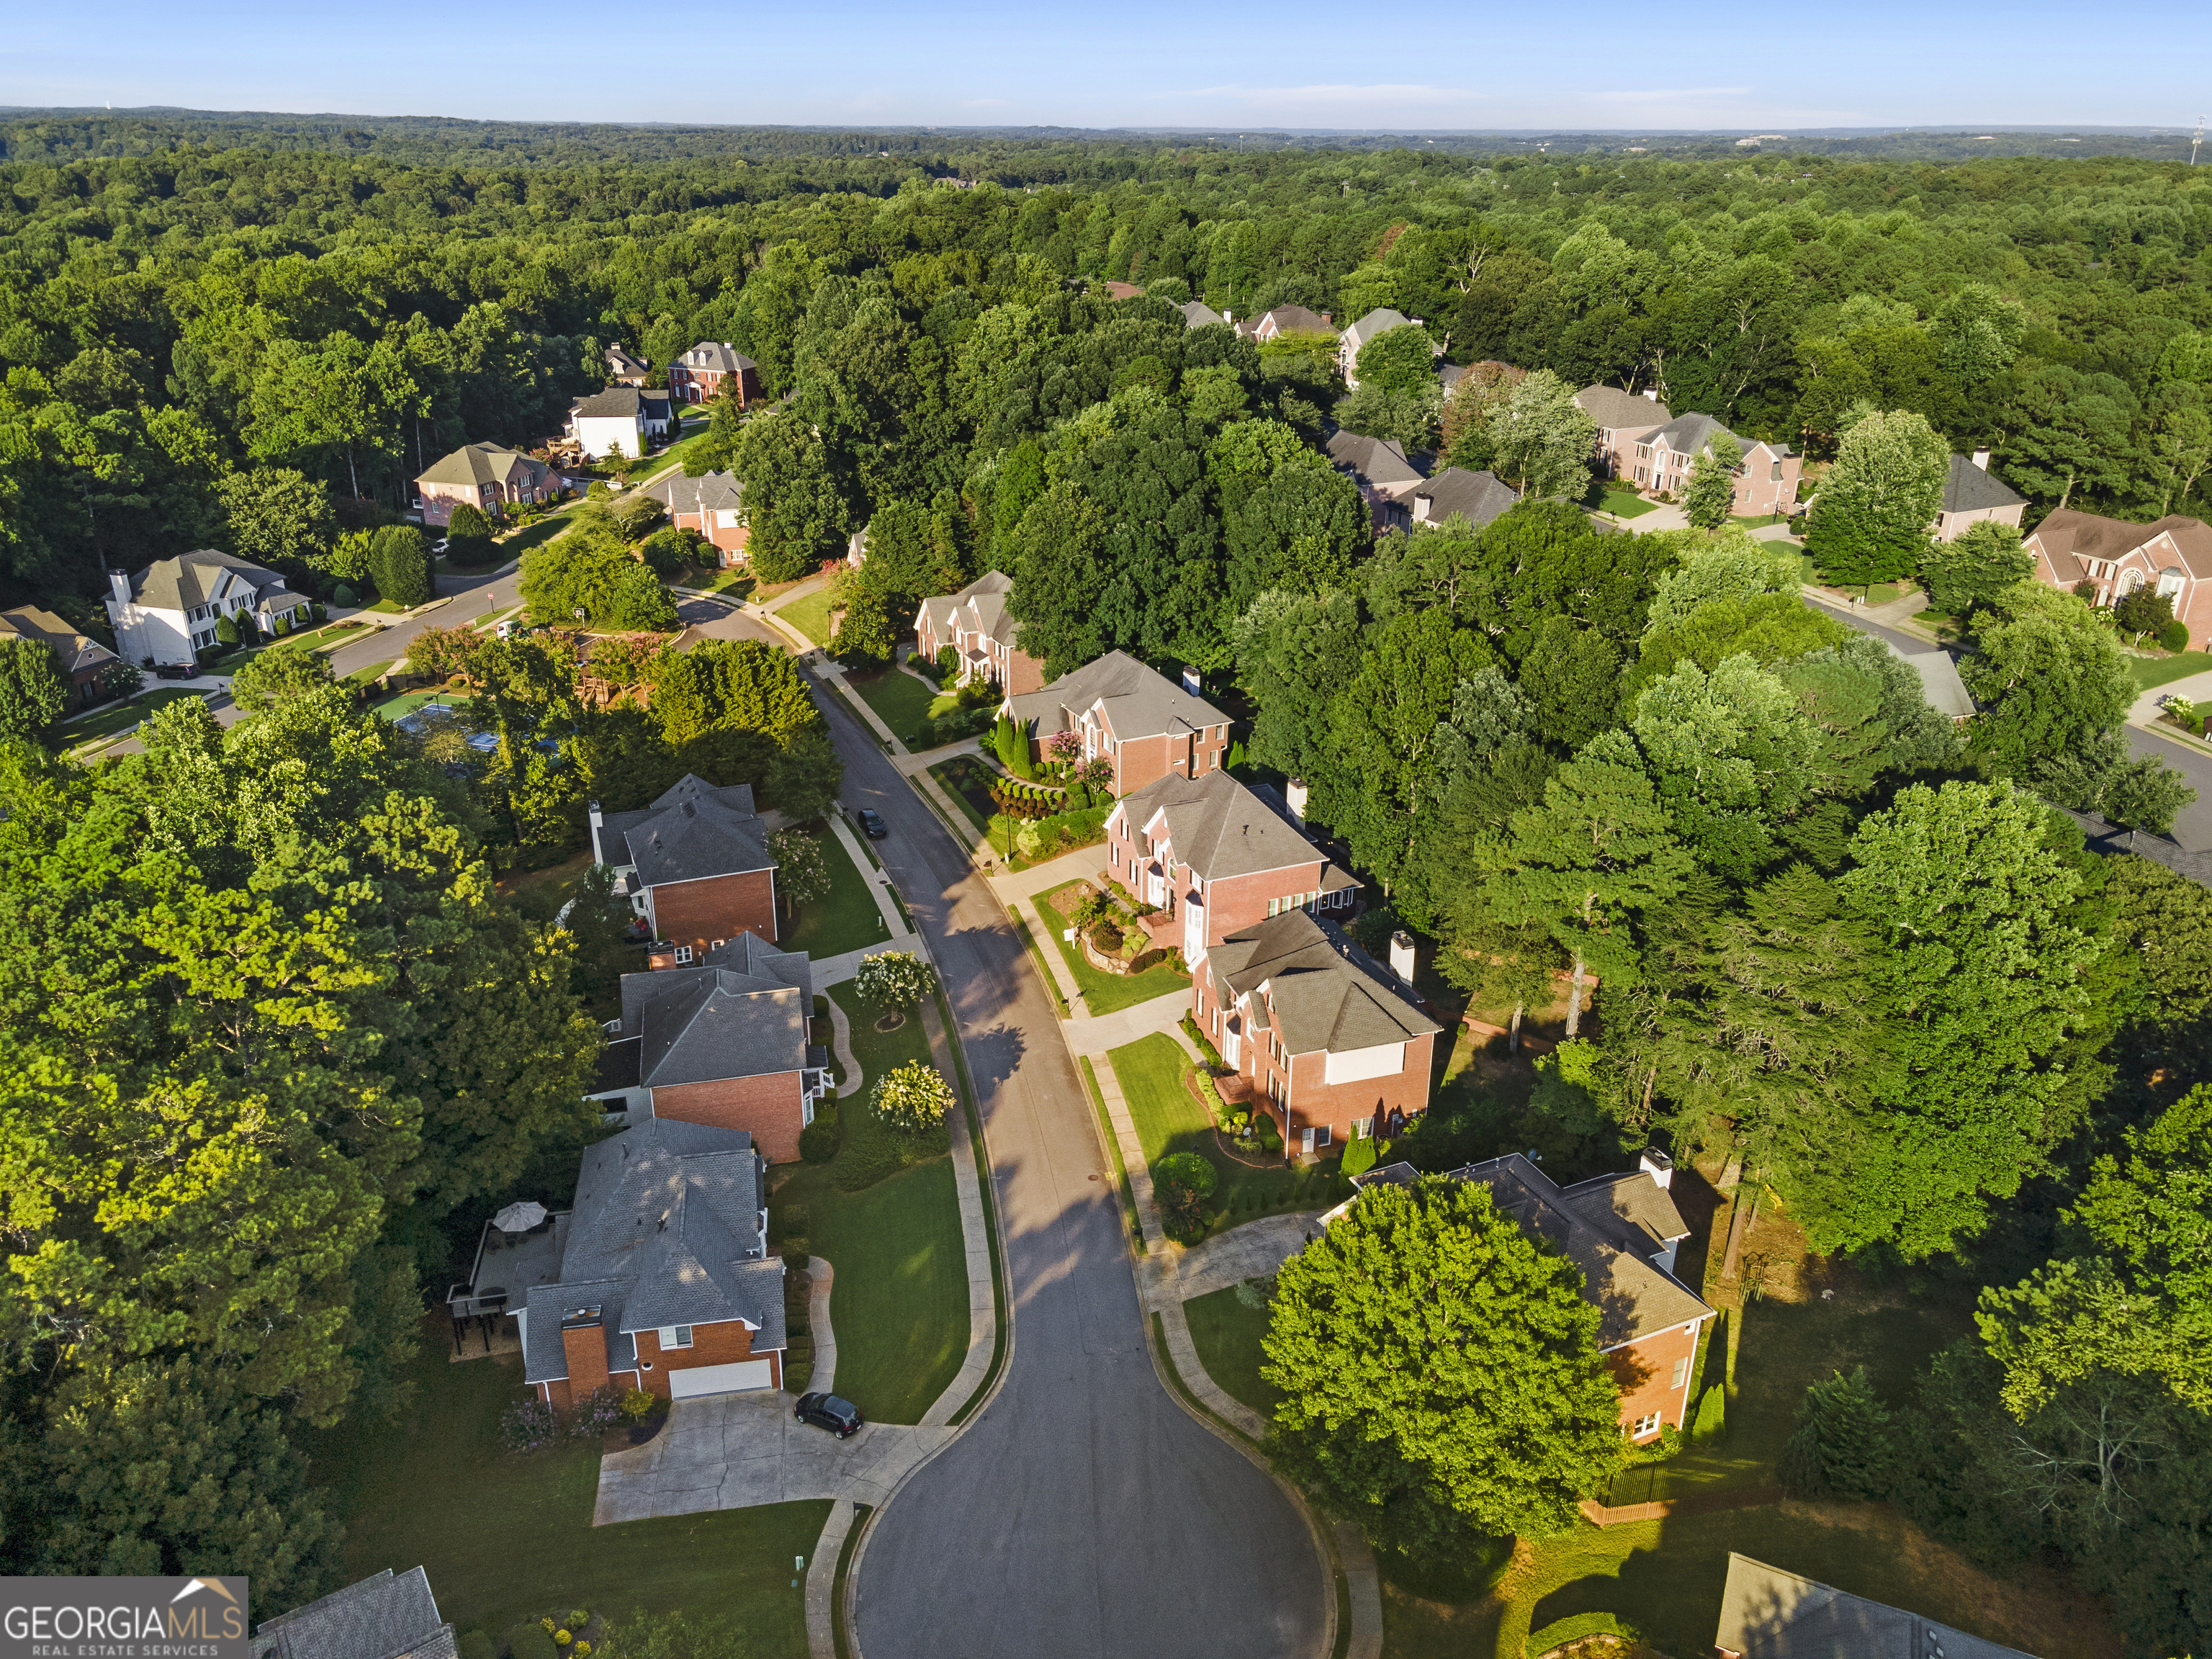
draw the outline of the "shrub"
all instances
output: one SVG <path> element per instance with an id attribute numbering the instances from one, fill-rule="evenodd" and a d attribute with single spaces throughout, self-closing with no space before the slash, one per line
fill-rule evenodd
<path id="1" fill-rule="evenodd" d="M 100 672 L 99 683 L 102 693 L 110 698 L 125 698 L 135 695 L 143 687 L 145 678 L 143 671 L 138 665 L 118 659 L 106 665 Z"/>
<path id="2" fill-rule="evenodd" d="M 811 1208 L 805 1204 L 786 1205 L 780 1212 L 780 1225 L 784 1237 L 804 1238 L 808 1236 L 811 1226 Z"/>
<path id="3" fill-rule="evenodd" d="M 216 641 L 222 646 L 234 647 L 240 643 L 240 635 L 237 623 L 233 616 L 227 614 L 219 618 L 216 630 Z"/>
<path id="4" fill-rule="evenodd" d="M 1701 1400 L 1693 1422 L 1691 1437 L 1693 1441 L 1703 1442 L 1717 1440 L 1724 1431 L 1725 1404 L 1725 1388 L 1717 1382 L 1706 1389 Z"/>
<path id="5" fill-rule="evenodd" d="M 1224 1069 L 1224 1064 L 1218 1051 L 1191 1014 L 1186 1014 L 1182 1020 L 1182 1028 L 1205 1058 L 1209 1066 L 1217 1071 Z"/>
<path id="6" fill-rule="evenodd" d="M 343 606 L 352 606 L 358 603 L 357 595 L 350 586 L 341 583 L 332 592 L 331 603 Z"/>
<path id="7" fill-rule="evenodd" d="M 448 538 L 488 538 L 492 533 L 492 523 L 481 510 L 472 504 L 462 501 L 453 507 L 447 526 Z"/>
<path id="8" fill-rule="evenodd" d="M 1167 948 L 1153 947 L 1140 951 L 1130 963 L 1130 972 L 1133 975 L 1141 974 L 1165 962 L 1170 953 Z"/>
<path id="9" fill-rule="evenodd" d="M 481 1631 L 471 1631 L 459 1636 L 457 1642 L 458 1659 L 497 1659 L 497 1647 L 491 1635 Z"/>
<path id="10" fill-rule="evenodd" d="M 507 1632 L 505 1644 L 511 1659 L 560 1659 L 552 1634 L 539 1624 L 525 1622 L 515 1626 Z"/>
<path id="11" fill-rule="evenodd" d="M 1118 953 L 1122 947 L 1125 937 L 1121 928 L 1110 920 L 1101 920 L 1092 927 L 1088 936 L 1092 947 L 1101 954 L 1111 956 Z"/>
<path id="12" fill-rule="evenodd" d="M 620 1402 L 621 1413 L 634 1423 L 641 1423 L 653 1412 L 657 1398 L 650 1392 L 639 1389 L 623 1390 Z"/>
<path id="13" fill-rule="evenodd" d="M 501 1438 L 505 1449 L 518 1453 L 529 1453 L 552 1444 L 557 1435 L 557 1420 L 552 1406 L 534 1396 L 510 1406 L 501 1416 Z"/>
<path id="14" fill-rule="evenodd" d="M 800 1156 L 805 1163 L 825 1165 L 836 1157 L 841 1139 L 837 1108 L 827 1103 L 817 1105 L 814 1121 L 802 1130 L 799 1139 Z"/>
<path id="15" fill-rule="evenodd" d="M 1376 1161 L 1376 1142 L 1372 1135 L 1357 1137 L 1346 1146 L 1340 1159 L 1340 1172 L 1347 1176 L 1358 1175 L 1373 1168 Z"/>
<path id="16" fill-rule="evenodd" d="M 1798 1426 L 1783 1449 L 1778 1471 L 1784 1483 L 1796 1497 L 1877 1497 L 1887 1490 L 1891 1450 L 1887 1429 L 1888 1415 L 1880 1404 L 1862 1366 L 1847 1375 L 1837 1371 L 1829 1380 L 1810 1384 L 1796 1415 Z"/>
<path id="17" fill-rule="evenodd" d="M 1632 1642 L 1643 1640 L 1643 1628 L 1613 1613 L 1596 1612 L 1576 1614 L 1553 1622 L 1532 1633 L 1524 1643 L 1524 1650 L 1532 1654 L 1542 1654 L 1589 1636 L 1609 1635 Z"/>
<path id="18" fill-rule="evenodd" d="M 275 619 L 273 626 L 275 635 L 279 637 L 286 636 L 293 631 L 294 624 L 291 618 L 288 616 L 280 615 Z"/>
<path id="19" fill-rule="evenodd" d="M 1204 1200 L 1214 1191 L 1218 1174 L 1206 1159 L 1196 1153 L 1182 1152 L 1167 1155 L 1152 1166 L 1154 1192 L 1164 1229 L 1176 1242 L 1188 1243 L 1202 1239 L 1205 1231 Z"/>
<path id="20" fill-rule="evenodd" d="M 2160 648 L 2170 653 L 2178 653 L 2187 651 L 2190 642 L 2190 634 L 2185 623 L 2177 619 L 2164 625 L 2157 633 L 2157 643 Z"/>
<path id="21" fill-rule="evenodd" d="M 567 1426 L 568 1437 L 582 1442 L 597 1437 L 609 1429 L 620 1425 L 623 1420 L 620 1394 L 611 1385 L 600 1388 L 574 1406 Z"/>
<path id="22" fill-rule="evenodd" d="M 879 1078 L 872 1089 L 872 1103 L 878 1118 L 907 1133 L 920 1133 L 942 1124 L 957 1101 L 951 1087 L 937 1070 L 923 1061 L 911 1061 Z"/>

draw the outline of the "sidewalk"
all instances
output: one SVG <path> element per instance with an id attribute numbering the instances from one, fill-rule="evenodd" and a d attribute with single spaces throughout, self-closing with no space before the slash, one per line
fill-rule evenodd
<path id="1" fill-rule="evenodd" d="M 2174 727 L 2160 724 L 2158 718 L 2167 697 L 2180 696 L 2195 704 L 2212 701 L 2212 672 L 2187 677 L 2140 694 L 2129 712 L 2128 721 L 2185 742 L 2194 740 Z"/>
<path id="2" fill-rule="evenodd" d="M 970 1126 L 966 1110 L 955 1109 L 950 1116 L 951 1154 L 964 1243 L 970 1310 L 970 1342 L 959 1372 L 921 1418 L 922 1428 L 941 1427 L 974 1396 L 988 1374 L 997 1340 L 996 1303 L 988 1231 Z M 922 1003 L 921 1016 L 935 1065 L 957 1088 L 960 1073 L 953 1060 L 950 1038 L 934 998 Z"/>

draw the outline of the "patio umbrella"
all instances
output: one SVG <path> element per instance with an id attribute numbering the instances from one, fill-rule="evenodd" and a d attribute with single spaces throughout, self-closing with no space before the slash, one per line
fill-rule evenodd
<path id="1" fill-rule="evenodd" d="M 543 1205 L 534 1200 L 526 1200 L 511 1204 L 499 1212 L 494 1218 L 494 1224 L 503 1232 L 526 1232 L 542 1223 L 546 1218 L 547 1212 Z"/>

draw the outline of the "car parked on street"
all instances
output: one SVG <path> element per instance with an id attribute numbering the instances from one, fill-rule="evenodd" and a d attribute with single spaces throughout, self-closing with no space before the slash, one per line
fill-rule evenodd
<path id="1" fill-rule="evenodd" d="M 853 816 L 855 824 L 871 840 L 884 840 L 888 835 L 888 826 L 884 819 L 872 809 L 860 808 L 854 811 Z"/>
<path id="2" fill-rule="evenodd" d="M 799 1397 L 793 1414 L 799 1420 L 827 1429 L 842 1439 L 849 1437 L 863 1426 L 864 1419 L 858 1407 L 837 1395 L 813 1391 Z"/>

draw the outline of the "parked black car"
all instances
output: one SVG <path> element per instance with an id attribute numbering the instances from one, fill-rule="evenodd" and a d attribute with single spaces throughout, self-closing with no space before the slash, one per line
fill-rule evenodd
<path id="1" fill-rule="evenodd" d="M 888 827 L 884 819 L 872 809 L 860 808 L 854 811 L 854 817 L 858 826 L 869 839 L 878 840 L 885 839 L 888 835 Z"/>
<path id="2" fill-rule="evenodd" d="M 864 1421 L 860 1410 L 849 1401 L 830 1394 L 811 1392 L 801 1396 L 797 1402 L 794 1413 L 797 1419 L 830 1430 L 842 1439 L 849 1437 L 859 1431 Z"/>

